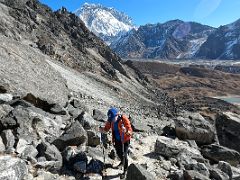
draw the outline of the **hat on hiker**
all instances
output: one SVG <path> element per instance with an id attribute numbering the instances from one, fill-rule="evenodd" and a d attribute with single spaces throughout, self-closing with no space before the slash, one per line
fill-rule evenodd
<path id="1" fill-rule="evenodd" d="M 111 122 L 115 119 L 114 118 L 118 115 L 119 110 L 115 108 L 110 108 L 108 111 L 107 115 L 108 117 L 108 121 Z"/>

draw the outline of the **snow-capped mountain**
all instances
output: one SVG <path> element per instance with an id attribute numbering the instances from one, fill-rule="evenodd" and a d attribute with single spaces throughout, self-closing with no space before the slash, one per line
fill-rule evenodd
<path id="1" fill-rule="evenodd" d="M 208 35 L 214 30 L 214 28 L 204 25 L 198 23 L 190 22 L 186 22 L 179 20 L 174 20 L 161 24 L 149 24 L 139 27 L 138 30 L 133 30 L 123 36 L 115 42 L 111 44 L 111 48 L 115 51 L 122 57 L 127 58 L 127 57 L 134 58 L 158 58 L 171 59 L 192 58 L 199 49 L 203 43 L 207 40 Z"/>
<path id="2" fill-rule="evenodd" d="M 201 47 L 196 55 L 196 57 L 200 57 L 206 59 L 240 59 L 240 19 L 230 24 L 224 26 L 220 26 L 216 31 L 209 36 L 207 40 Z"/>
<path id="3" fill-rule="evenodd" d="M 87 27 L 87 28 L 98 36 L 102 39 L 108 44 L 112 43 L 113 41 L 123 34 L 134 28 L 131 18 L 127 16 L 127 15 L 112 8 L 103 7 L 102 5 L 98 4 L 93 4 L 85 3 L 81 8 L 75 11 L 75 14 L 80 17 Z"/>

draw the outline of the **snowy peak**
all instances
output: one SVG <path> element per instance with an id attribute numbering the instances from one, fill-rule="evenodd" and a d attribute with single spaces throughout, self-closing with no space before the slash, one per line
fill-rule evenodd
<path id="1" fill-rule="evenodd" d="M 82 7 L 75 12 L 76 15 L 80 17 L 87 27 L 90 30 L 109 44 L 114 40 L 124 33 L 134 28 L 131 18 L 125 14 L 114 9 L 115 8 L 109 8 L 101 6 L 103 5 L 97 4 L 93 4 L 85 3 Z"/>

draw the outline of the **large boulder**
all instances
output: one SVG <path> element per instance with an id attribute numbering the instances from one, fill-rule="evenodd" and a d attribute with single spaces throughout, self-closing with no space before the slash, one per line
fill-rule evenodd
<path id="1" fill-rule="evenodd" d="M 62 135 L 53 141 L 53 144 L 61 151 L 62 151 L 68 146 L 78 146 L 87 142 L 87 134 L 83 127 L 82 126 L 78 121 L 75 121 L 71 126 L 70 128 L 65 131 Z"/>
<path id="2" fill-rule="evenodd" d="M 210 160 L 214 162 L 224 161 L 229 163 L 234 166 L 236 166 L 240 161 L 240 153 L 239 153 L 236 151 L 222 146 L 216 145 L 212 144 L 214 145 L 207 145 L 203 146 L 201 151 L 204 157 L 209 159 Z"/>
<path id="3" fill-rule="evenodd" d="M 201 158 L 202 157 L 200 151 L 197 149 L 190 147 L 188 143 L 187 142 L 176 139 L 169 138 L 164 136 L 159 136 L 157 140 L 156 141 L 155 148 L 155 152 L 159 154 L 169 158 L 174 157 L 178 157 L 176 156 L 183 152 L 188 154 L 189 157 L 191 153 L 193 157 L 194 156 Z"/>
<path id="4" fill-rule="evenodd" d="M 1 43 L 0 52 L 0 85 L 4 84 L 8 86 L 7 91 L 15 93 L 16 92 L 21 95 L 25 95 L 27 93 L 31 93 L 37 97 L 44 99 L 48 99 L 61 105 L 63 105 L 67 102 L 68 92 L 65 79 L 45 61 L 50 60 L 49 58 L 33 48 L 29 46 L 20 43 L 20 42 L 12 40 L 8 38 L 1 36 L 0 39 Z"/>
<path id="5" fill-rule="evenodd" d="M 212 125 L 206 120 L 205 120 L 203 116 L 198 113 L 187 112 L 183 111 L 175 120 L 176 132 L 178 138 L 180 139 L 187 140 L 185 139 L 195 140 L 197 144 L 203 145 L 204 144 L 210 144 L 214 141 L 214 137 L 215 137 L 213 125 Z"/>
<path id="6" fill-rule="evenodd" d="M 28 174 L 28 170 L 25 162 L 22 160 L 21 159 L 9 156 L 1 156 L 0 159 L 0 180 L 20 180 L 24 179 L 27 174 Z"/>
<path id="7" fill-rule="evenodd" d="M 153 178 L 155 177 L 143 167 L 141 165 L 137 164 L 130 164 L 130 166 L 128 168 L 126 179 L 127 180 L 131 180 L 135 179 L 142 180 L 153 180 L 157 178 Z"/>
<path id="8" fill-rule="evenodd" d="M 9 114 L 8 118 L 13 120 L 12 121 L 12 126 L 13 125 L 17 126 L 17 131 L 19 138 L 26 139 L 29 145 L 33 142 L 37 142 L 38 138 L 44 139 L 49 142 L 52 141 L 58 137 L 59 137 L 62 132 L 61 128 L 62 126 L 62 120 L 58 118 L 55 118 L 49 114 L 45 112 L 40 109 L 33 107 L 28 107 L 28 108 L 20 106 L 18 106 Z M 16 125 L 14 124 L 13 124 L 15 121 Z"/>
<path id="9" fill-rule="evenodd" d="M 226 112 L 217 116 L 215 124 L 216 124 L 216 126 L 217 134 L 220 145 L 233 149 L 238 150 L 236 151 L 240 152 L 240 130 L 239 132 L 240 126 L 240 115 L 235 114 L 230 112 Z"/>

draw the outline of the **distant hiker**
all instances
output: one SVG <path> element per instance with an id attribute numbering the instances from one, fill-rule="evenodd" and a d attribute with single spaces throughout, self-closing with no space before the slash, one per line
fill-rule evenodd
<path id="1" fill-rule="evenodd" d="M 118 167 L 122 165 L 124 167 L 124 171 L 122 175 L 121 173 L 121 178 L 124 178 L 128 167 L 128 161 L 127 154 L 132 134 L 132 128 L 129 120 L 125 115 L 121 115 L 118 109 L 114 108 L 110 108 L 112 109 L 109 109 L 107 114 L 108 116 L 108 120 L 106 123 L 104 128 L 100 128 L 100 131 L 103 132 L 108 132 L 111 128 L 112 132 L 112 141 L 115 148 L 118 156 L 121 160 L 120 165 L 119 163 Z"/>

